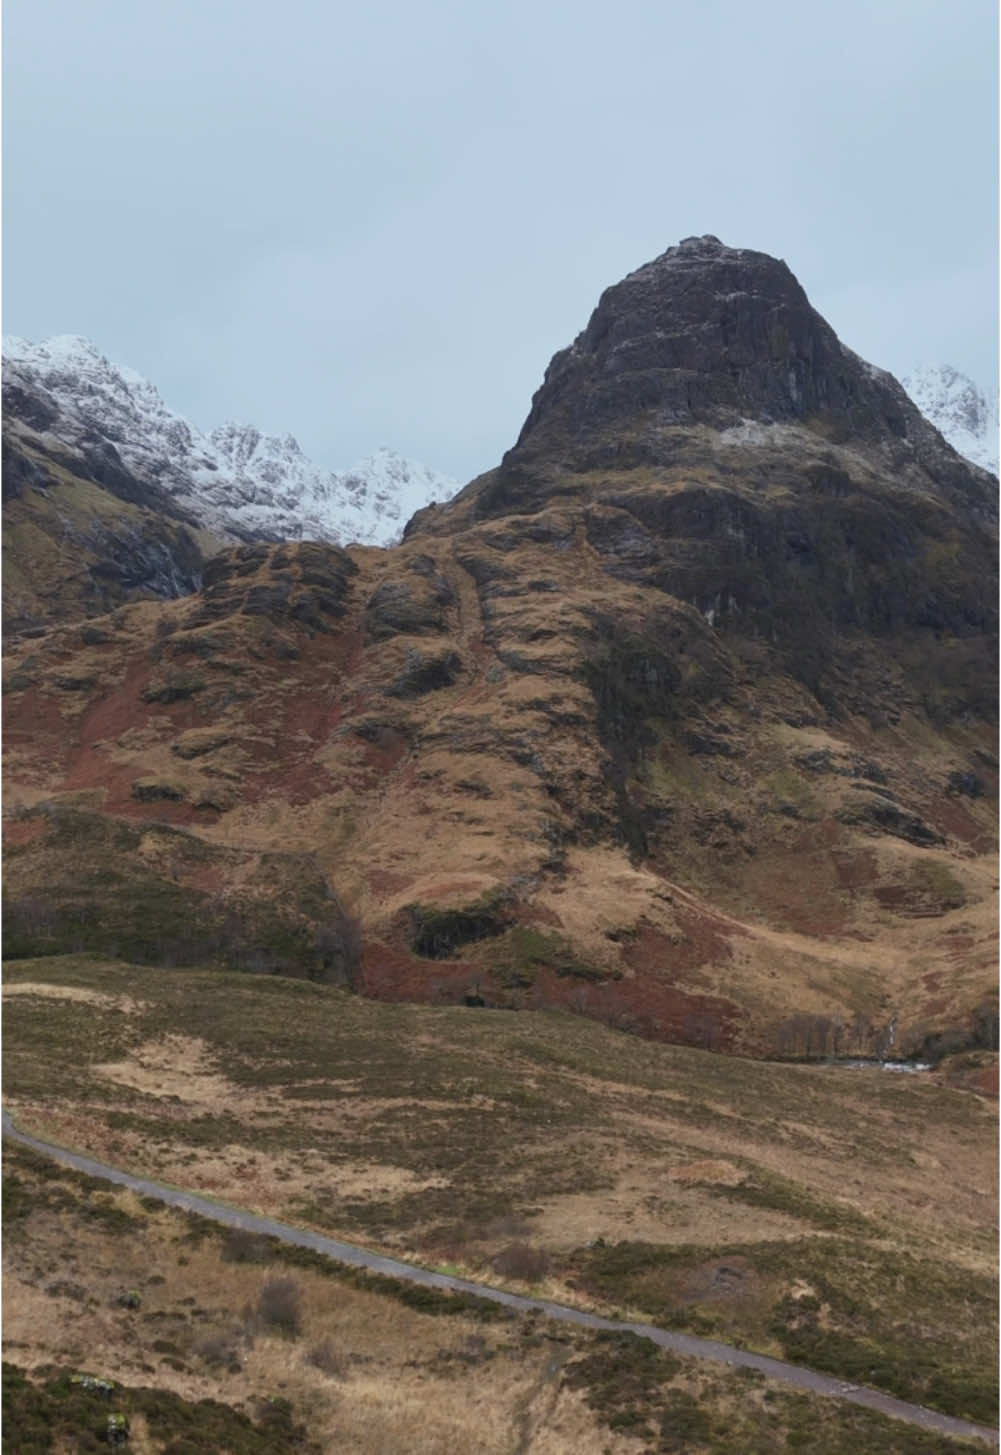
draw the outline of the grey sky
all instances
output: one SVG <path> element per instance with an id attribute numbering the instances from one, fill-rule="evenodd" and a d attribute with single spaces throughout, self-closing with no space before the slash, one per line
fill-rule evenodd
<path id="1" fill-rule="evenodd" d="M 599 0 L 353 0 L 5 0 L 5 330 L 33 338 L 79 332 L 154 381 L 167 401 L 205 429 L 232 417 L 295 436 L 314 459 L 337 468 L 385 442 L 463 480 L 493 465 L 513 441 L 551 354 L 583 328 L 601 290 L 685 235 L 706 233 L 782 256 L 849 346 L 897 375 L 922 362 L 950 362 L 990 389 L 997 378 L 996 18 L 994 0 Z"/>

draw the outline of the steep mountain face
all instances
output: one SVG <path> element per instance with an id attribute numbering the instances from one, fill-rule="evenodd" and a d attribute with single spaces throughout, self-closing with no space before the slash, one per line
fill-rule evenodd
<path id="1" fill-rule="evenodd" d="M 720 634 L 754 642 L 820 698 L 843 710 L 851 687 L 848 657 L 907 653 L 916 632 L 923 642 L 916 665 L 930 691 L 951 677 L 957 654 L 978 651 L 995 611 L 984 585 L 995 573 L 996 482 L 958 457 L 891 378 L 853 355 L 812 308 L 787 266 L 769 257 L 701 238 L 688 240 L 605 292 L 584 334 L 552 361 L 518 441 L 498 469 L 467 486 L 448 511 L 423 512 L 408 527 L 408 538 L 449 534 L 513 515 L 543 517 L 558 504 L 573 505 L 587 541 L 610 575 L 691 605 Z"/>
<path id="2" fill-rule="evenodd" d="M 973 381 L 948 365 L 930 365 L 917 369 L 902 380 L 903 387 L 921 412 L 940 432 L 956 451 L 972 462 L 997 474 L 999 459 L 998 437 L 999 427 L 997 400 L 989 401 Z"/>
<path id="3" fill-rule="evenodd" d="M 250 965 L 245 923 L 266 926 L 267 968 L 321 974 L 326 945 L 344 978 L 368 995 L 572 1009 L 651 1036 L 768 1053 L 983 1043 L 996 1033 L 994 959 L 996 481 L 955 454 L 895 382 L 842 347 L 782 262 L 703 238 L 687 240 L 604 294 L 585 332 L 552 362 L 515 448 L 447 505 L 421 510 L 393 550 L 253 544 L 217 554 L 192 599 L 118 613 L 97 641 L 63 628 L 16 656 L 8 682 L 8 933 L 30 950 L 86 944 L 140 957 Z M 365 954 L 351 969 L 341 949 L 345 907 L 364 924 Z M 113 912 L 93 908 L 108 870 L 119 874 Z"/>

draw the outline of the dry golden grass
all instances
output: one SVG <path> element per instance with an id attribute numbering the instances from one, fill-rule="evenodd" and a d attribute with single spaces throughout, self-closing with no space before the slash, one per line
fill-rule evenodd
<path id="1" fill-rule="evenodd" d="M 642 1283 L 581 1284 L 596 1242 L 683 1252 L 677 1295 L 727 1338 L 752 1329 L 757 1347 L 782 1352 L 768 1326 L 775 1298 L 835 1297 L 839 1256 L 866 1257 L 879 1272 L 918 1256 L 937 1277 L 932 1300 L 912 1313 L 942 1340 L 971 1337 L 962 1300 L 988 1276 L 996 1251 L 990 1166 L 995 1143 L 992 1105 L 920 1078 L 752 1063 L 636 1041 L 574 1018 L 373 1005 L 329 990 L 279 981 L 103 966 L 75 959 L 8 966 L 7 983 L 44 989 L 7 999 L 7 1100 L 25 1124 L 115 1163 L 249 1206 L 496 1281 L 494 1255 L 517 1238 L 548 1254 L 552 1266 L 533 1293 L 642 1317 L 651 1312 Z M 6 1238 L 6 1355 L 25 1368 L 53 1362 L 247 1407 L 261 1394 L 285 1396 L 324 1449 L 379 1451 L 623 1452 L 631 1446 L 598 1418 L 617 1408 L 563 1382 L 567 1359 L 588 1349 L 524 1327 L 429 1316 L 311 1269 L 224 1262 L 216 1234 L 190 1244 L 180 1214 L 150 1210 L 126 1192 L 90 1192 L 80 1210 L 53 1200 L 43 1184 L 25 1236 Z M 756 1443 L 732 1433 L 701 1450 L 759 1449 L 780 1407 L 726 1375 L 685 1368 L 661 1399 L 692 1398 Z M 247 1323 L 244 1314 L 274 1271 L 294 1277 L 301 1291 L 303 1334 L 293 1343 Z M 721 1305 L 711 1288 L 720 1264 L 741 1274 L 740 1300 Z M 857 1449 L 859 1437 L 826 1422 L 827 1450 Z M 123 1286 L 143 1293 L 139 1311 L 118 1307 Z M 862 1448 L 898 1449 L 881 1427 Z M 16 1235 L 23 1197 L 6 1203 Z M 853 1264 L 847 1293 L 859 1293 Z"/>
<path id="2" fill-rule="evenodd" d="M 83 986 L 54 984 L 49 982 L 24 981 L 6 981 L 0 988 L 0 993 L 4 997 L 23 995 L 72 1001 L 113 1009 L 127 1015 L 138 1014 L 146 1008 L 143 1002 L 130 995 L 110 995 L 104 992 Z"/>
<path id="3" fill-rule="evenodd" d="M 217 1109 L 230 1104 L 237 1089 L 231 1082 L 211 1069 L 211 1057 L 207 1046 L 197 1038 L 175 1034 L 145 1043 L 136 1048 L 128 1059 L 120 1062 L 95 1064 L 93 1070 L 98 1077 L 159 1098 L 169 1098 L 204 1109 Z"/>
<path id="4" fill-rule="evenodd" d="M 127 1190 L 91 1190 L 16 1148 L 7 1148 L 4 1163 L 11 1199 L 4 1253 L 4 1358 L 27 1372 L 49 1366 L 111 1378 L 123 1387 L 152 1386 L 192 1403 L 207 1398 L 257 1417 L 264 1403 L 280 1397 L 315 1449 L 365 1455 L 450 1455 L 631 1455 L 654 1430 L 666 1410 L 663 1430 L 692 1430 L 681 1448 L 717 1455 L 745 1449 L 761 1455 L 811 1431 L 823 1455 L 878 1449 L 886 1455 L 959 1455 L 964 1442 L 926 1442 L 907 1427 L 715 1366 L 656 1354 L 640 1341 L 603 1344 L 601 1338 L 531 1317 L 495 1316 L 485 1323 L 470 1313 L 419 1313 L 383 1291 L 310 1267 L 284 1265 L 264 1248 L 248 1249 L 222 1230 L 193 1226 L 179 1213 L 140 1202 Z M 262 1316 L 262 1294 L 276 1275 L 292 1284 L 300 1318 L 295 1336 L 278 1336 Z M 130 1447 L 140 1455 L 163 1455 L 164 1427 L 139 1414 L 131 1419 Z M 639 1424 L 622 1434 L 608 1424 L 620 1412 Z M 806 1280 L 796 1280 L 792 1296 L 807 1300 L 816 1292 Z M 263 1261 L 231 1261 L 235 1251 Z M 72 1454 L 73 1440 L 55 1448 Z"/>
<path id="5" fill-rule="evenodd" d="M 136 1385 L 153 1383 L 190 1400 L 212 1397 L 241 1408 L 274 1394 L 287 1399 L 321 1449 L 383 1455 L 391 1452 L 448 1455 L 458 1449 L 480 1455 L 506 1455 L 517 1447 L 534 1455 L 625 1453 L 634 1446 L 601 1426 L 577 1390 L 561 1387 L 560 1371 L 573 1347 L 565 1341 L 524 1337 L 519 1321 L 485 1325 L 468 1316 L 425 1316 L 393 1300 L 308 1271 L 223 1261 L 221 1239 L 185 1244 L 183 1219 L 167 1211 L 146 1213 L 129 1192 L 115 1192 L 109 1203 L 142 1223 L 112 1235 L 68 1209 L 32 1213 L 27 1238 L 18 1225 L 4 1249 L 4 1351 L 22 1369 L 56 1363 Z M 248 1317 L 265 1282 L 277 1272 L 294 1278 L 301 1301 L 301 1334 L 294 1340 L 274 1335 Z M 140 1310 L 123 1310 L 116 1301 L 123 1288 L 141 1291 Z M 139 1451 L 157 1451 L 140 1420 L 129 1446 Z M 210 1356 L 228 1350 L 224 1368 Z"/>
<path id="6" fill-rule="evenodd" d="M 6 1096 L 27 1126 L 119 1165 L 362 1242 L 378 1242 L 483 1269 L 509 1236 L 490 1220 L 517 1214 L 540 1245 L 557 1254 L 600 1238 L 711 1246 L 799 1236 L 842 1213 L 871 1220 L 874 1235 L 979 1270 L 995 1266 L 995 1104 L 920 1076 L 816 1066 L 772 1066 L 636 1041 L 576 1018 L 377 1005 L 330 990 L 256 978 L 128 969 L 69 958 L 7 967 Z M 765 1199 L 737 1197 L 745 1183 L 762 1179 L 779 1190 Z M 66 1047 L 66 1068 L 52 1065 L 51 1045 Z"/>

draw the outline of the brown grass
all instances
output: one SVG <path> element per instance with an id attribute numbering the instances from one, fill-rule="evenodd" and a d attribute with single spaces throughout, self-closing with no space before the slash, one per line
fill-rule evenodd
<path id="1" fill-rule="evenodd" d="M 135 1384 L 152 1382 L 190 1399 L 213 1397 L 238 1406 L 276 1393 L 287 1399 L 322 1447 L 374 1455 L 397 1450 L 442 1455 L 460 1448 L 481 1455 L 506 1455 L 530 1428 L 533 1451 L 624 1454 L 631 1447 L 601 1427 L 576 1390 L 561 1390 L 553 1355 L 563 1347 L 543 1339 L 524 1344 L 517 1327 L 494 1330 L 461 1315 L 444 1319 L 418 1314 L 393 1301 L 302 1269 L 292 1277 L 257 1266 L 224 1262 L 219 1240 L 185 1244 L 183 1219 L 168 1212 L 145 1214 L 142 1229 L 112 1239 L 80 1222 L 72 1212 L 33 1214 L 30 1240 L 14 1235 L 5 1241 L 4 1355 L 28 1370 L 51 1361 Z M 274 1306 L 274 1284 L 282 1279 L 293 1284 L 300 1317 L 299 1335 L 291 1340 L 273 1321 L 245 1318 L 246 1307 Z M 134 1284 L 143 1290 L 141 1311 L 129 1314 L 114 1303 L 119 1288 Z M 69 1298 L 45 1291 L 56 1275 L 81 1287 L 83 1298 Z M 143 1216 L 135 1197 L 117 1192 L 113 1203 L 134 1216 Z M 148 1449 L 140 1426 L 133 1445 Z M 314 1359 L 317 1350 L 333 1351 L 331 1358 Z"/>
<path id="2" fill-rule="evenodd" d="M 51 1365 L 172 1392 L 190 1401 L 208 1398 L 256 1414 L 267 1399 L 287 1399 L 294 1419 L 320 1448 L 374 1455 L 416 1451 L 423 1455 L 511 1455 L 634 1455 L 644 1434 L 652 1439 L 663 1406 L 675 1420 L 698 1410 L 701 1439 L 681 1445 L 707 1455 L 783 1449 L 795 1433 L 798 1446 L 837 1455 L 863 1448 L 899 1455 L 943 1455 L 971 1447 L 944 1439 L 928 1445 L 908 1427 L 785 1389 L 763 1378 L 653 1352 L 643 1341 L 608 1341 L 528 1316 L 480 1322 L 463 1313 L 435 1316 L 415 1311 L 386 1295 L 312 1268 L 227 1260 L 227 1234 L 193 1227 L 177 1212 L 145 1206 L 121 1189 L 93 1193 L 15 1148 L 7 1148 L 4 1170 L 19 1179 L 4 1242 L 4 1358 L 28 1371 Z M 299 1322 L 297 1338 L 256 1314 L 277 1282 L 290 1285 Z M 163 1445 L 142 1416 L 133 1420 L 130 1444 L 140 1455 L 162 1455 Z M 123 1308 L 118 1298 L 124 1285 L 141 1292 L 139 1309 Z M 608 1423 L 625 1410 L 639 1425 L 621 1434 Z M 132 1220 L 113 1231 L 93 1214 L 98 1203 L 104 1214 Z M 799 1279 L 793 1295 L 808 1299 L 814 1289 Z"/>
<path id="3" fill-rule="evenodd" d="M 8 1095 L 20 1101 L 27 1124 L 47 1127 L 59 1140 L 265 1210 L 304 1214 L 300 1201 L 326 1185 L 334 1195 L 323 1225 L 351 1236 L 366 1203 L 381 1203 L 384 1234 L 423 1235 L 417 1193 L 449 1190 L 457 1213 L 489 1185 L 529 1202 L 552 1236 L 564 1220 L 584 1237 L 647 1236 L 687 1240 L 704 1214 L 714 1237 L 723 1215 L 739 1238 L 785 1230 L 788 1213 L 720 1203 L 712 1188 L 758 1168 L 808 1187 L 814 1197 L 845 1203 L 959 1252 L 980 1235 L 991 1206 L 991 1108 L 980 1100 L 920 1078 L 806 1067 L 767 1067 L 625 1040 L 574 1017 L 528 1021 L 516 1015 L 368 1005 L 332 991 L 171 972 L 102 971 L 71 960 L 28 963 L 8 969 Z M 128 1033 L 123 1055 L 101 1056 L 92 1016 L 102 1012 Z M 45 1051 L 55 1038 L 72 1047 L 72 1094 L 63 1096 Z M 140 1121 L 111 1117 L 120 1090 L 131 1094 L 122 1107 Z M 185 1130 L 203 1124 L 220 1130 L 202 1141 Z M 50 993 L 17 993 L 18 984 L 54 987 Z"/>

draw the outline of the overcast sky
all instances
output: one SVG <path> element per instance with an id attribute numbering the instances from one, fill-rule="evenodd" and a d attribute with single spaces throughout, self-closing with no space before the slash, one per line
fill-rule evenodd
<path id="1" fill-rule="evenodd" d="M 920 362 L 949 362 L 991 389 L 997 380 L 996 3 L 984 0 L 492 0 L 5 0 L 4 330 L 36 340 L 55 333 L 85 333 L 112 359 L 145 373 L 169 403 L 206 430 L 230 417 L 294 436 L 318 463 L 343 468 L 383 442 L 463 480 L 495 464 L 515 437 L 551 355 L 583 328 L 602 289 L 686 235 L 708 233 L 783 257 L 847 345 L 898 376 Z"/>

